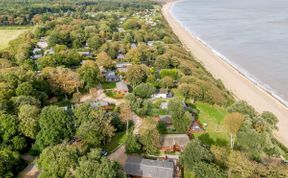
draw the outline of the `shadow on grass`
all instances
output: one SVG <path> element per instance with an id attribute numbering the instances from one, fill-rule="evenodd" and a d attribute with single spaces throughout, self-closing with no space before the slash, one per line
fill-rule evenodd
<path id="1" fill-rule="evenodd" d="M 228 142 L 226 140 L 217 138 L 215 141 L 213 138 L 212 139 L 208 133 L 206 133 L 198 137 L 199 141 L 200 139 L 202 143 L 210 145 L 225 146 L 229 145 L 228 144 Z"/>

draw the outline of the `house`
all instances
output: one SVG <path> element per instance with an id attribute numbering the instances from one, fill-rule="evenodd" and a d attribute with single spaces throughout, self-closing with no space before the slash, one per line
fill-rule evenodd
<path id="1" fill-rule="evenodd" d="M 132 49 L 137 48 L 137 47 L 136 43 L 132 43 L 131 46 Z"/>
<path id="2" fill-rule="evenodd" d="M 126 83 L 122 81 L 116 83 L 116 88 L 117 92 L 125 94 L 125 93 L 129 92 L 129 91 L 128 87 Z"/>
<path id="3" fill-rule="evenodd" d="M 90 103 L 90 106 L 95 109 L 100 108 L 105 109 L 103 110 L 108 110 L 113 109 L 113 106 L 109 103 L 105 101 L 94 101 Z"/>
<path id="4" fill-rule="evenodd" d="M 129 70 L 128 69 L 127 67 L 132 64 L 128 63 L 129 62 L 123 62 L 121 63 L 117 63 L 116 66 L 118 72 L 122 72 L 125 73 Z"/>
<path id="5" fill-rule="evenodd" d="M 32 54 L 40 54 L 42 50 L 39 48 L 34 48 L 32 52 L 34 53 Z"/>
<path id="6" fill-rule="evenodd" d="M 147 45 L 151 47 L 152 46 L 154 45 L 154 41 L 149 41 L 148 40 Z"/>
<path id="7" fill-rule="evenodd" d="M 126 31 L 122 28 L 117 28 L 118 32 L 121 32 L 119 33 L 124 32 Z"/>
<path id="8" fill-rule="evenodd" d="M 205 130 L 203 126 L 200 122 L 199 120 L 194 119 L 191 124 L 188 130 L 189 133 L 195 133 L 204 132 Z"/>
<path id="9" fill-rule="evenodd" d="M 41 48 L 42 49 L 44 49 L 48 47 L 48 43 L 46 41 L 45 37 L 41 37 L 40 41 L 38 43 L 37 41 L 37 46 Z"/>
<path id="10" fill-rule="evenodd" d="M 34 60 L 38 59 L 42 57 L 42 54 L 34 54 L 34 55 L 30 57 Z"/>
<path id="11" fill-rule="evenodd" d="M 190 139 L 189 139 L 188 135 L 184 134 L 166 134 L 161 136 L 160 141 L 161 146 L 160 150 L 170 152 L 181 152 L 183 151 L 185 146 L 189 143 Z"/>
<path id="12" fill-rule="evenodd" d="M 167 128 L 173 128 L 173 124 L 171 115 L 160 115 L 158 116 L 154 119 L 158 122 L 160 122 L 166 125 Z"/>
<path id="13" fill-rule="evenodd" d="M 172 161 L 166 160 L 156 160 L 146 159 L 139 157 L 137 157 L 129 156 L 125 164 L 124 169 L 124 170 L 128 176 L 128 177 L 137 178 L 143 177 L 144 178 L 173 178 L 175 173 L 174 168 L 174 164 Z"/>
<path id="14" fill-rule="evenodd" d="M 155 98 L 162 98 L 166 99 L 167 98 L 171 98 L 173 95 L 169 90 L 165 89 L 159 89 L 161 90 L 156 90 L 155 95 L 154 93 L 152 97 Z"/>
<path id="15" fill-rule="evenodd" d="M 107 71 L 105 75 L 105 78 L 107 82 L 114 82 L 119 81 L 119 76 L 116 75 L 114 71 Z"/>
<path id="16" fill-rule="evenodd" d="M 92 54 L 88 51 L 84 51 L 86 52 L 79 52 L 77 53 L 85 57 L 92 57 Z"/>
<path id="17" fill-rule="evenodd" d="M 44 52 L 44 55 L 50 55 L 51 53 L 51 55 L 55 53 L 53 48 L 51 48 L 47 50 Z"/>
<path id="18" fill-rule="evenodd" d="M 125 58 L 125 56 L 124 55 L 120 53 L 120 54 L 117 55 L 117 59 L 121 59 L 120 60 Z"/>
<path id="19" fill-rule="evenodd" d="M 168 107 L 169 103 L 167 102 L 162 102 L 160 105 L 160 109 L 168 109 Z"/>

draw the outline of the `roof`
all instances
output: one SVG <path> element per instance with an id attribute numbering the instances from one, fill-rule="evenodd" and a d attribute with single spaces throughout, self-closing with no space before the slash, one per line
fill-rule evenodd
<path id="1" fill-rule="evenodd" d="M 96 102 L 92 102 L 91 101 L 90 106 L 94 108 L 100 107 L 107 106 L 110 104 L 108 102 L 104 101 L 94 101 Z"/>
<path id="2" fill-rule="evenodd" d="M 156 160 L 144 159 L 139 157 L 135 157 L 129 156 L 125 164 L 124 168 L 125 172 L 129 175 L 145 177 L 158 178 L 173 178 L 174 170 L 174 163 L 167 160 L 159 161 L 161 160 Z"/>
<path id="3" fill-rule="evenodd" d="M 160 108 L 163 109 L 167 109 L 169 104 L 168 102 L 163 102 L 160 104 Z"/>
<path id="4" fill-rule="evenodd" d="M 117 57 L 117 59 L 124 59 L 126 57 L 122 54 L 118 54 Z"/>
<path id="5" fill-rule="evenodd" d="M 189 141 L 189 137 L 185 134 L 164 134 L 166 135 L 162 135 L 160 140 L 161 146 L 172 146 L 176 144 L 182 146 L 183 146 L 187 145 L 190 140 Z"/>
<path id="6" fill-rule="evenodd" d="M 119 77 L 116 75 L 114 71 L 108 71 L 105 76 L 107 79 L 115 79 Z"/>
<path id="7" fill-rule="evenodd" d="M 159 115 L 159 117 L 160 119 L 158 120 L 166 124 L 172 124 L 172 119 L 170 115 Z"/>
<path id="8" fill-rule="evenodd" d="M 116 64 L 116 68 L 127 68 L 128 65 L 131 65 L 131 63 L 127 62 L 121 62 L 123 63 L 118 63 Z"/>
<path id="9" fill-rule="evenodd" d="M 117 90 L 122 91 L 128 91 L 128 87 L 126 83 L 122 81 L 118 82 L 117 81 L 116 86 Z"/>

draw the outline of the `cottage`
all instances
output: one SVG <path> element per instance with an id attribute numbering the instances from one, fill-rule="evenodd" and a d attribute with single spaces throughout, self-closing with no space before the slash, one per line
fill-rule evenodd
<path id="1" fill-rule="evenodd" d="M 136 43 L 132 43 L 131 46 L 132 49 L 137 48 L 137 47 Z"/>
<path id="2" fill-rule="evenodd" d="M 118 72 L 126 73 L 128 70 L 128 68 L 127 67 L 132 64 L 128 63 L 129 62 L 123 62 L 121 63 L 117 63 L 116 66 Z"/>
<path id="3" fill-rule="evenodd" d="M 126 31 L 122 28 L 117 28 L 118 32 L 121 32 L 119 33 L 124 32 Z"/>
<path id="4" fill-rule="evenodd" d="M 41 37 L 40 41 L 38 43 L 37 41 L 37 46 L 41 48 L 42 49 L 44 49 L 48 47 L 48 43 L 46 41 L 45 37 Z"/>
<path id="5" fill-rule="evenodd" d="M 171 98 L 173 95 L 169 90 L 165 89 L 159 89 L 161 90 L 156 90 L 156 93 L 151 97 L 156 98 L 161 98 L 166 99 L 167 98 Z"/>
<path id="6" fill-rule="evenodd" d="M 116 88 L 117 92 L 125 94 L 125 93 L 129 92 L 129 91 L 128 87 L 126 83 L 122 81 L 116 83 Z"/>
<path id="7" fill-rule="evenodd" d="M 171 115 L 158 115 L 160 116 L 156 117 L 156 121 L 159 122 L 163 123 L 168 128 L 173 128 L 173 124 Z"/>
<path id="8" fill-rule="evenodd" d="M 42 50 L 39 48 L 34 48 L 32 52 L 34 53 L 32 54 L 40 54 Z"/>
<path id="9" fill-rule="evenodd" d="M 188 136 L 185 134 L 165 134 L 167 135 L 162 135 L 160 139 L 161 148 L 159 148 L 163 151 L 176 152 L 181 152 L 185 149 L 184 148 L 189 142 L 190 141 Z"/>
<path id="10" fill-rule="evenodd" d="M 114 71 L 107 71 L 105 75 L 105 78 L 107 82 L 114 82 L 119 81 L 119 76 L 116 75 Z"/>
<path id="11" fill-rule="evenodd" d="M 117 60 L 118 58 L 120 60 L 125 58 L 126 57 L 122 54 L 118 54 L 117 56 Z"/>
<path id="12" fill-rule="evenodd" d="M 144 177 L 147 178 L 173 178 L 175 173 L 174 168 L 174 164 L 172 161 L 166 160 L 158 160 L 144 159 L 139 157 L 135 157 L 129 156 L 125 164 L 124 169 L 127 175 L 134 178 Z"/>
<path id="13" fill-rule="evenodd" d="M 160 104 L 160 108 L 163 109 L 168 109 L 168 107 L 169 103 L 167 102 L 163 102 Z"/>
<path id="14" fill-rule="evenodd" d="M 149 41 L 148 40 L 147 45 L 151 47 L 152 46 L 154 45 L 154 41 Z"/>
<path id="15" fill-rule="evenodd" d="M 51 48 L 47 50 L 44 52 L 44 55 L 51 55 L 55 53 L 53 48 Z"/>
<path id="16" fill-rule="evenodd" d="M 90 105 L 92 108 L 96 108 L 106 106 L 110 105 L 109 104 L 109 103 L 105 101 L 93 101 L 95 102 L 91 102 Z"/>
<path id="17" fill-rule="evenodd" d="M 42 57 L 42 54 L 34 54 L 34 55 L 30 57 L 34 60 L 38 59 Z"/>
<path id="18" fill-rule="evenodd" d="M 84 51 L 86 52 L 79 52 L 77 53 L 85 57 L 92 57 L 92 54 L 88 51 Z"/>

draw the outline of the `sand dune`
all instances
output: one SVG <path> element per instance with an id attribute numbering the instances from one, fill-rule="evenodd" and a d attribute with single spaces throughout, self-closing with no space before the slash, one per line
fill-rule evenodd
<path id="1" fill-rule="evenodd" d="M 273 112 L 279 119 L 279 125 L 278 123 L 279 130 L 275 132 L 275 137 L 284 145 L 288 146 L 288 108 L 271 95 L 261 88 L 249 80 L 231 65 L 227 63 L 214 53 L 190 33 L 183 28 L 170 13 L 171 8 L 175 2 L 168 2 L 163 6 L 162 11 L 165 18 L 174 32 L 182 43 L 205 68 L 217 79 L 221 79 L 227 89 L 234 93 L 237 98 L 246 101 L 255 108 L 258 112 L 267 111 Z"/>

